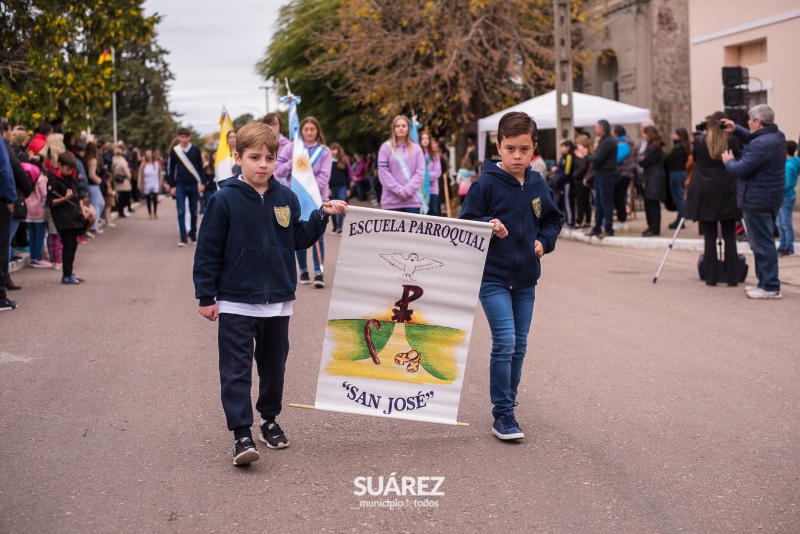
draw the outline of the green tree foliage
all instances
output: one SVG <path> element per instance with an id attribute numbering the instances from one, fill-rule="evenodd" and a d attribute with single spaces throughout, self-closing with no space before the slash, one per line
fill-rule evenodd
<path id="1" fill-rule="evenodd" d="M 254 116 L 250 113 L 246 113 L 241 115 L 232 121 L 233 126 L 234 130 L 237 130 L 243 126 L 254 121 L 255 120 Z"/>
<path id="2" fill-rule="evenodd" d="M 174 78 L 165 60 L 166 51 L 159 47 L 154 36 L 151 40 L 144 44 L 132 43 L 124 46 L 116 51 L 118 60 L 116 70 L 117 77 L 125 82 L 117 93 L 117 108 L 118 138 L 130 145 L 142 148 L 165 150 L 175 136 L 179 126 L 167 106 L 168 82 Z M 110 139 L 113 129 L 113 120 L 111 108 L 106 108 L 94 124 L 94 130 L 103 133 Z"/>
<path id="3" fill-rule="evenodd" d="M 437 134 L 468 131 L 476 119 L 552 89 L 554 85 L 553 1 L 548 0 L 411 0 L 402 4 L 389 0 L 294 0 L 281 10 L 281 26 L 258 68 L 266 77 L 281 80 L 289 78 L 293 92 L 303 97 L 300 114 L 317 116 L 328 134 L 329 128 L 339 136 L 355 133 L 386 138 L 392 117 L 398 114 L 417 114 L 421 123 Z M 580 35 L 586 29 L 583 0 L 573 0 L 573 35 L 574 57 L 580 63 L 583 59 Z"/>
<path id="4" fill-rule="evenodd" d="M 374 128 L 368 119 L 367 109 L 356 104 L 342 89 L 344 77 L 340 73 L 330 72 L 323 76 L 311 66 L 324 51 L 320 46 L 319 35 L 335 26 L 339 4 L 339 0 L 294 0 L 280 9 L 279 24 L 274 37 L 257 69 L 265 78 L 274 80 L 279 94 L 286 94 L 284 79 L 289 81 L 291 92 L 303 98 L 298 110 L 299 117 L 313 116 L 320 120 L 327 142 L 337 142 L 353 150 L 372 145 Z"/>
<path id="5" fill-rule="evenodd" d="M 146 17 L 143 10 L 143 0 L 73 0 L 66 2 L 59 0 L 0 0 L 0 112 L 13 122 L 33 126 L 39 121 L 63 118 L 67 129 L 77 129 L 89 126 L 110 106 L 112 92 L 122 89 L 127 80 L 107 75 L 105 65 L 98 65 L 98 60 L 105 49 L 147 48 L 154 37 L 155 26 L 161 18 L 157 15 Z"/>

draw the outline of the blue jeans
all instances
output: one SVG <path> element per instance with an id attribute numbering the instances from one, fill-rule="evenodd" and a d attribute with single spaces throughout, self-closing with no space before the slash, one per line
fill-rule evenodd
<path id="1" fill-rule="evenodd" d="M 11 243 L 16 233 L 19 228 L 21 221 L 21 219 L 12 219 L 11 221 L 10 228 L 8 245 L 9 253 L 9 258 L 13 257 L 13 251 L 11 245 Z"/>
<path id="2" fill-rule="evenodd" d="M 27 224 L 28 228 L 30 255 L 31 260 L 43 261 L 44 244 L 47 231 L 47 223 L 43 222 L 28 222 Z"/>
<path id="3" fill-rule="evenodd" d="M 490 397 L 493 405 L 492 414 L 496 418 L 502 414 L 513 412 L 520 380 L 523 362 L 526 353 L 527 339 L 532 319 L 535 295 L 535 286 L 518 289 L 510 289 L 500 282 L 482 281 L 479 297 L 490 327 L 492 338 L 492 346 L 490 364 Z"/>
<path id="4" fill-rule="evenodd" d="M 331 187 L 331 193 L 330 198 L 333 199 L 347 201 L 347 193 L 348 189 L 347 186 L 341 185 L 343 186 L 335 186 Z M 343 229 L 343 221 L 345 214 L 341 214 L 332 216 L 333 228 L 336 229 Z"/>
<path id="5" fill-rule="evenodd" d="M 394 208 L 387 211 L 394 211 L 404 213 L 416 214 L 420 214 L 420 208 Z"/>
<path id="6" fill-rule="evenodd" d="M 91 230 L 93 231 L 97 231 L 101 217 L 102 217 L 105 207 L 105 201 L 99 185 L 94 184 L 90 184 L 88 188 L 90 203 L 95 208 L 97 216 Z"/>
<path id="7" fill-rule="evenodd" d="M 756 275 L 758 279 L 758 287 L 767 291 L 780 291 L 780 282 L 778 276 L 778 257 L 774 239 L 772 212 L 757 212 L 743 210 L 743 218 L 745 223 L 749 243 L 754 255 Z"/>
<path id="8" fill-rule="evenodd" d="M 185 223 L 186 207 L 186 199 L 189 199 L 190 228 L 188 236 L 195 240 L 197 235 L 197 211 L 199 198 L 199 194 L 197 185 L 176 185 L 177 216 L 181 242 L 187 240 L 187 232 Z"/>
<path id="9" fill-rule="evenodd" d="M 776 222 L 779 230 L 780 242 L 779 248 L 783 250 L 794 252 L 794 236 L 792 216 L 792 208 L 796 201 L 796 193 L 788 197 L 784 197 L 782 206 L 779 210 Z"/>
<path id="10" fill-rule="evenodd" d="M 429 209 L 427 214 L 433 216 L 439 216 L 439 194 L 430 194 L 429 201 Z"/>
<path id="11" fill-rule="evenodd" d="M 594 183 L 595 187 L 595 204 L 596 208 L 594 233 L 599 234 L 604 230 L 608 233 L 613 235 L 613 224 L 614 202 L 613 196 L 614 186 L 618 178 L 616 175 L 606 176 L 596 175 Z"/>
<path id="12" fill-rule="evenodd" d="M 319 241 L 311 246 L 314 266 L 314 274 L 322 274 L 322 265 L 324 262 L 324 236 L 320 236 Z M 301 272 L 308 272 L 307 259 L 307 250 L 296 251 L 296 256 L 299 268 Z M 321 258 L 318 257 L 317 247 L 319 247 L 319 252 Z"/>
<path id="13" fill-rule="evenodd" d="M 672 199 L 677 209 L 677 221 L 684 217 L 685 201 L 684 195 L 685 189 L 684 183 L 686 179 L 687 173 L 684 171 L 670 171 L 669 176 L 669 185 Z"/>

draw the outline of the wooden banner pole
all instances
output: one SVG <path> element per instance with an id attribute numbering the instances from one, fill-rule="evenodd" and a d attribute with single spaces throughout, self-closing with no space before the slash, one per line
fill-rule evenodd
<path id="1" fill-rule="evenodd" d="M 293 408 L 297 408 L 306 409 L 316 410 L 316 407 L 311 405 L 300 404 L 292 403 L 288 403 L 288 406 Z M 464 427 L 468 427 L 471 425 L 468 423 L 458 422 L 457 421 L 456 426 Z"/>

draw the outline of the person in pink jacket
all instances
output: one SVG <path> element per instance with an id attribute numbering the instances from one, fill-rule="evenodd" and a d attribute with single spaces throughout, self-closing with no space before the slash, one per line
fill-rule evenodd
<path id="1" fill-rule="evenodd" d="M 30 177 L 33 185 L 31 193 L 26 199 L 28 210 L 26 220 L 28 229 L 30 248 L 30 266 L 36 268 L 52 268 L 52 263 L 44 260 L 44 244 L 47 231 L 47 224 L 44 217 L 44 202 L 47 196 L 47 176 L 40 172 L 39 168 L 33 164 L 24 162 L 20 164 L 26 171 Z"/>
<path id="2" fill-rule="evenodd" d="M 439 197 L 439 179 L 442 174 L 441 161 L 438 152 L 438 145 L 433 141 L 431 136 L 428 131 L 423 130 L 419 135 L 420 143 L 424 156 L 430 186 L 429 193 L 429 204 L 428 215 L 438 216 L 440 214 L 439 210 L 440 206 Z"/>
<path id="3" fill-rule="evenodd" d="M 329 184 L 332 167 L 332 155 L 330 150 L 325 144 L 324 136 L 319 122 L 316 118 L 308 116 L 300 122 L 299 131 L 307 149 L 312 163 L 312 168 L 323 202 L 329 202 Z M 285 143 L 279 150 L 273 175 L 288 187 L 291 187 L 291 180 L 293 149 L 293 143 Z M 314 286 L 318 288 L 324 287 L 323 269 L 324 257 L 324 240 L 321 236 L 319 240 L 313 247 L 314 277 Z M 303 250 L 296 253 L 300 275 L 299 284 L 311 284 L 307 263 L 307 251 Z"/>
<path id="4" fill-rule="evenodd" d="M 388 210 L 419 214 L 421 209 L 421 198 L 424 192 L 420 190 L 424 185 L 425 171 L 425 158 L 419 145 L 410 140 L 409 133 L 409 119 L 401 115 L 393 119 L 390 139 L 381 146 L 378 156 L 378 176 L 382 186 L 381 207 Z"/>

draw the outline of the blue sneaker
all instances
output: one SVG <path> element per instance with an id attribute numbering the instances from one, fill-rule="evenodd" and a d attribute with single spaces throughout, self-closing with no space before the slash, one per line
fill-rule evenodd
<path id="1" fill-rule="evenodd" d="M 81 282 L 71 275 L 69 276 L 62 277 L 61 283 L 63 284 L 70 285 L 77 285 Z"/>
<path id="2" fill-rule="evenodd" d="M 503 414 L 496 418 L 494 423 L 492 426 L 492 433 L 498 438 L 502 440 L 514 440 L 524 438 L 524 434 L 520 428 L 512 412 L 509 414 Z"/>

